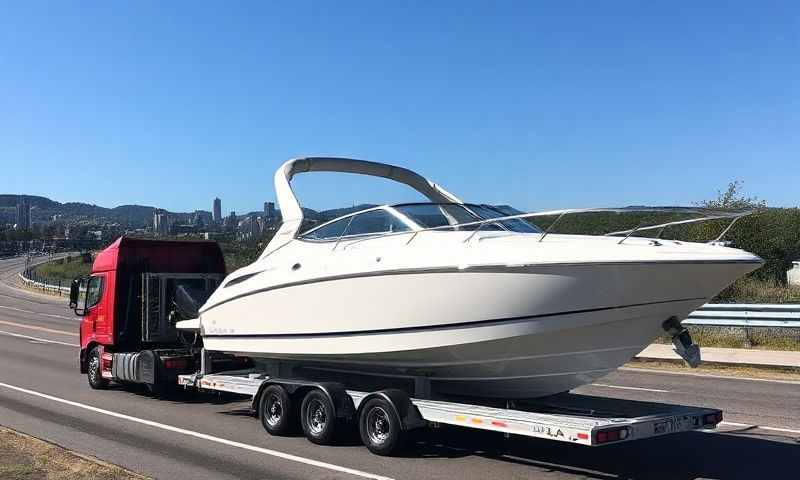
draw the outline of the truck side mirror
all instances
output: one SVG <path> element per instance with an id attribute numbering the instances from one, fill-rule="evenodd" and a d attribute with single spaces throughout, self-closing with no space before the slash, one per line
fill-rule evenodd
<path id="1" fill-rule="evenodd" d="M 77 277 L 72 280 L 70 287 L 69 308 L 73 309 L 76 315 L 81 316 L 85 316 L 85 308 L 79 309 L 78 306 L 80 298 L 80 293 L 81 287 L 85 282 L 85 277 Z"/>

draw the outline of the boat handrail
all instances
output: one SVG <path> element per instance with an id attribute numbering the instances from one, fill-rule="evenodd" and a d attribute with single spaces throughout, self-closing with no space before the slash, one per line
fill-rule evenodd
<path id="1" fill-rule="evenodd" d="M 579 213 L 620 213 L 637 212 L 698 214 L 703 216 L 698 218 L 679 220 L 646 227 L 641 224 L 632 229 L 608 233 L 603 236 L 613 236 L 626 235 L 617 243 L 622 243 L 636 232 L 661 228 L 658 239 L 665 228 L 675 225 L 696 223 L 721 219 L 731 219 L 730 223 L 715 239 L 706 243 L 715 243 L 720 241 L 738 219 L 756 213 L 756 210 L 733 211 L 726 211 L 689 207 L 622 207 L 620 208 L 594 208 L 566 209 L 524 213 L 455 224 L 424 228 L 416 230 L 379 233 L 347 244 L 345 248 L 364 241 L 391 236 L 406 235 L 411 235 L 406 245 L 415 239 L 419 233 L 431 231 L 451 230 L 463 227 L 478 226 L 463 242 L 468 243 L 484 225 L 519 219 L 552 216 L 558 216 L 544 231 L 538 241 L 541 242 L 565 215 Z M 337 241 L 337 247 L 341 237 Z"/>

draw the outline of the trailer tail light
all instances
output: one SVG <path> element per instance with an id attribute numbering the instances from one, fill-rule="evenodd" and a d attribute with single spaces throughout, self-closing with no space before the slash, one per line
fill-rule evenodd
<path id="1" fill-rule="evenodd" d="M 703 416 L 703 425 L 715 425 L 723 421 L 723 415 L 721 411 L 716 413 L 707 414 Z"/>
<path id="2" fill-rule="evenodd" d="M 167 369 L 184 369 L 188 367 L 188 362 L 186 358 L 169 358 L 164 361 L 164 367 Z"/>
<path id="3" fill-rule="evenodd" d="M 596 434 L 596 440 L 598 444 L 607 443 L 628 439 L 630 432 L 628 427 L 618 427 L 616 428 L 612 428 L 599 431 Z"/>

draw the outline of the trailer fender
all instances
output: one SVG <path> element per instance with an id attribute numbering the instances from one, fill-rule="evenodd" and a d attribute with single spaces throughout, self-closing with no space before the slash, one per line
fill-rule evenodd
<path id="1" fill-rule="evenodd" d="M 400 422 L 403 430 L 411 430 L 427 426 L 427 422 L 421 415 L 416 406 L 412 403 L 410 398 L 406 392 L 398 389 L 386 389 L 379 391 L 370 393 L 363 398 L 360 402 L 357 413 L 360 417 L 362 407 L 371 399 L 375 397 L 380 397 L 387 401 L 392 407 Z"/>

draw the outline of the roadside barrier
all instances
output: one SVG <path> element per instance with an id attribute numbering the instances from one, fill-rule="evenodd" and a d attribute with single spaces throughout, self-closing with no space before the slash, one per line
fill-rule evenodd
<path id="1" fill-rule="evenodd" d="M 800 304 L 705 304 L 697 310 L 691 313 L 687 319 L 683 321 L 683 325 L 738 327 L 800 328 Z"/>
<path id="2" fill-rule="evenodd" d="M 34 278 L 26 278 L 23 271 L 18 274 L 23 285 L 29 288 L 42 291 L 42 292 L 60 296 L 69 296 L 70 288 L 69 284 L 65 285 L 62 283 L 67 283 L 60 280 L 56 283 L 47 283 L 38 279 L 33 275 Z"/>
<path id="3" fill-rule="evenodd" d="M 69 296 L 71 281 L 60 279 L 55 279 L 38 275 L 35 267 L 48 262 L 41 262 L 37 264 L 30 265 L 22 272 L 18 274 L 21 282 L 25 287 L 43 292 L 48 294 L 60 296 Z M 67 261 L 79 255 L 66 255 L 68 256 L 50 261 Z"/>

